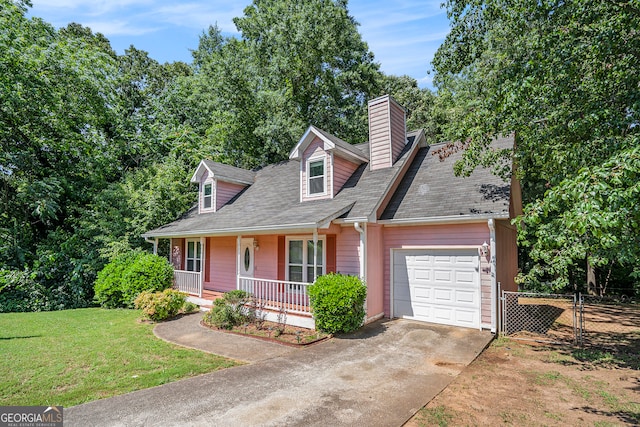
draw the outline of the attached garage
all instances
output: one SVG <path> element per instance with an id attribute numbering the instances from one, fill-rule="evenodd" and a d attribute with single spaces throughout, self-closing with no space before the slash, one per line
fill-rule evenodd
<path id="1" fill-rule="evenodd" d="M 480 259 L 477 248 L 463 248 L 439 249 L 392 249 L 392 301 L 393 307 L 392 316 L 449 325 L 473 328 L 480 328 L 481 322 Z"/>

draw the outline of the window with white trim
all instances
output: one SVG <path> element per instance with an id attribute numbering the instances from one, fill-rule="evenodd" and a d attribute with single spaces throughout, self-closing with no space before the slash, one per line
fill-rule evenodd
<path id="1" fill-rule="evenodd" d="M 316 276 L 314 273 L 314 247 L 313 238 L 289 238 L 287 244 L 287 259 L 286 280 L 295 282 L 314 283 Z M 318 245 L 316 266 L 317 268 L 317 276 L 324 274 L 325 268 L 325 249 L 324 238 L 318 238 L 317 245 Z"/>
<path id="2" fill-rule="evenodd" d="M 213 187 L 212 183 L 205 183 L 203 186 L 203 209 L 211 209 L 213 205 Z"/>
<path id="3" fill-rule="evenodd" d="M 187 271 L 201 272 L 201 246 L 200 241 L 194 240 L 188 240 L 186 243 L 187 246 L 185 256 L 185 267 Z"/>
<path id="4" fill-rule="evenodd" d="M 317 195 L 325 193 L 326 171 L 326 167 L 325 158 L 318 159 L 309 159 L 307 162 L 307 195 Z"/>

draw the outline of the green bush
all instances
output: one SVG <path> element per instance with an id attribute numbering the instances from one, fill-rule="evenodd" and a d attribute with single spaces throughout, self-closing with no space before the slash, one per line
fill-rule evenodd
<path id="1" fill-rule="evenodd" d="M 364 323 L 365 313 L 364 303 L 367 291 L 366 287 L 358 277 L 332 273 L 317 278 L 315 282 L 309 289 L 310 301 L 317 329 L 329 333 L 345 333 L 355 331 Z"/>
<path id="2" fill-rule="evenodd" d="M 120 256 L 105 266 L 103 270 L 99 272 L 94 286 L 95 296 L 95 301 L 105 308 L 128 307 L 133 307 L 135 298 L 143 291 L 161 291 L 172 286 L 173 280 L 173 268 L 166 259 L 143 252 L 132 252 Z"/>
<path id="3" fill-rule="evenodd" d="M 142 291 L 137 297 L 134 302 L 135 308 L 142 310 L 144 317 L 151 320 L 160 321 L 174 317 L 183 311 L 187 302 L 186 300 L 187 294 L 173 289 L 165 289 L 164 291 L 158 292 Z"/>
<path id="4" fill-rule="evenodd" d="M 222 329 L 231 329 L 236 326 L 246 323 L 250 323 L 252 319 L 252 314 L 250 309 L 246 305 L 250 300 L 250 294 L 241 290 L 234 290 L 224 294 L 223 298 L 215 299 L 212 309 L 206 313 L 203 320 L 207 324 Z"/>
<path id="5" fill-rule="evenodd" d="M 140 292 L 147 291 L 162 291 L 173 286 L 173 266 L 165 259 L 156 255 L 144 253 L 137 256 L 132 264 L 124 271 L 121 284 L 123 301 L 127 306 L 132 307 L 135 299 Z"/>

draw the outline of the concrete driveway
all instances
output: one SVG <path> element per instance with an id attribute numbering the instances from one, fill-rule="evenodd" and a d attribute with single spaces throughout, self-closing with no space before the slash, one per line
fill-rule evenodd
<path id="1" fill-rule="evenodd" d="M 207 344 L 205 350 L 216 352 L 216 342 L 220 342 L 219 353 L 233 357 L 234 347 L 237 359 L 248 360 L 238 355 L 253 355 L 253 363 L 65 409 L 65 426 L 280 426 L 284 425 L 317 426 L 400 426 L 453 380 L 457 374 L 481 352 L 491 339 L 490 332 L 399 320 L 373 322 L 355 334 L 332 339 L 306 348 L 293 348 L 200 328 L 198 314 L 182 318 L 175 328 L 178 336 L 167 338 L 194 347 Z"/>

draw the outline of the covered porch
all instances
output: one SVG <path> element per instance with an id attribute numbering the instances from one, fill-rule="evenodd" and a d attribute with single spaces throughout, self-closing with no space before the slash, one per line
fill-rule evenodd
<path id="1" fill-rule="evenodd" d="M 242 234 L 217 234 L 159 237 L 150 241 L 157 250 L 158 239 L 168 240 L 169 244 L 163 243 L 163 250 L 174 267 L 174 287 L 188 294 L 202 306 L 211 306 L 215 298 L 220 297 L 223 293 L 238 289 L 246 291 L 252 295 L 261 309 L 275 320 L 277 314 L 286 312 L 288 324 L 314 328 L 314 324 L 310 306 L 308 289 L 318 276 L 332 272 L 359 275 L 362 270 L 362 234 L 352 226 L 344 226 L 326 222 L 323 227 L 313 224 L 309 227 L 295 227 Z"/>
<path id="2" fill-rule="evenodd" d="M 238 289 L 248 292 L 256 299 L 256 306 L 266 314 L 266 320 L 275 321 L 279 313 L 283 312 L 287 314 L 288 324 L 311 328 L 315 327 L 310 308 L 308 292 L 309 283 L 264 279 L 238 276 Z M 224 292 L 208 290 L 203 289 L 201 285 L 194 284 L 197 276 L 202 274 L 181 270 L 174 270 L 174 287 L 183 292 L 188 293 L 191 297 L 191 301 L 205 308 L 210 308 L 215 300 L 222 297 Z"/>

